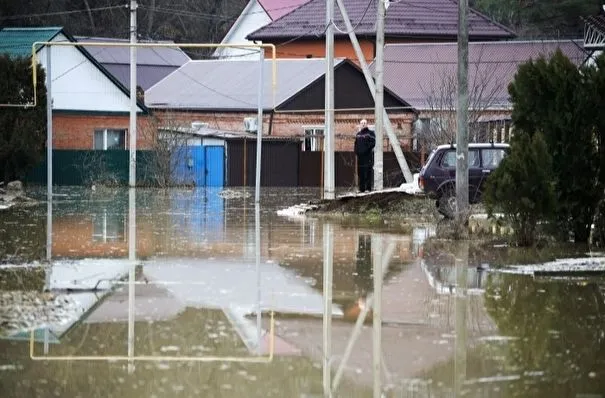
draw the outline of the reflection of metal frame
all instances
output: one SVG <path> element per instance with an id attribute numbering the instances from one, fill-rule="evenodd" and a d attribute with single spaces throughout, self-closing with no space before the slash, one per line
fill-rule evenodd
<path id="1" fill-rule="evenodd" d="M 50 356 L 46 355 L 40 356 L 35 355 L 34 345 L 35 345 L 33 330 L 30 335 L 30 358 L 35 361 L 126 361 L 133 362 L 137 361 L 158 362 L 168 361 L 169 362 L 187 361 L 200 362 L 230 362 L 253 363 L 269 363 L 273 360 L 275 340 L 274 313 L 272 310 L 270 321 L 270 337 L 269 352 L 268 356 L 245 357 L 229 356 L 224 357 L 218 356 L 207 356 L 203 357 L 189 356 L 156 356 L 144 355 L 140 356 L 126 355 L 94 356 L 77 356 L 73 355 L 57 356 Z"/>

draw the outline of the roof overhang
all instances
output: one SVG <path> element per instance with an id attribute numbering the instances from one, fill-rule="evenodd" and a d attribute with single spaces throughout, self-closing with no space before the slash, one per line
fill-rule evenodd
<path id="1" fill-rule="evenodd" d="M 605 50 L 605 16 L 601 15 L 599 16 L 591 16 L 583 18 L 585 23 L 584 30 L 584 48 L 588 50 Z"/>

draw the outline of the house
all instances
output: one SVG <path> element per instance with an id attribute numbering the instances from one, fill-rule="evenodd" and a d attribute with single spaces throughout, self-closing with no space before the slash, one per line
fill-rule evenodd
<path id="1" fill-rule="evenodd" d="M 137 85 L 144 91 L 190 60 L 189 56 L 178 47 L 138 47 L 136 56 L 137 62 Z M 130 47 L 108 45 L 99 47 L 99 43 L 126 43 L 130 41 L 123 39 L 88 37 L 75 37 L 79 43 L 93 43 L 98 44 L 93 46 L 83 46 L 95 59 L 99 63 L 127 88 L 130 89 Z M 171 44 L 173 42 L 152 42 L 144 41 L 143 43 Z"/>
<path id="2" fill-rule="evenodd" d="M 126 87 L 104 67 L 82 46 L 60 46 L 42 46 L 37 48 L 36 56 L 39 63 L 47 70 L 47 51 L 51 48 L 51 70 L 52 80 L 51 91 L 53 107 L 53 149 L 94 149 L 103 150 L 117 148 L 127 149 L 130 105 L 129 93 Z M 0 32 L 0 53 L 6 53 L 13 57 L 32 57 L 32 45 L 36 42 L 77 42 L 74 38 L 68 34 L 60 27 L 40 27 L 36 28 L 3 28 Z M 137 105 L 137 114 L 145 118 L 149 111 L 140 101 Z M 151 145 L 150 141 L 140 134 L 136 145 L 141 148 Z"/>
<path id="3" fill-rule="evenodd" d="M 458 3 L 452 0 L 408 0 L 390 2 L 385 16 L 385 43 L 405 43 L 456 42 L 458 27 Z M 277 57 L 289 57 L 315 58 L 325 56 L 326 0 L 311 0 L 291 12 L 248 35 L 247 39 L 277 45 Z M 374 59 L 375 54 L 377 2 L 364 0 L 344 0 L 346 10 L 357 37 L 366 61 Z M 510 39 L 516 36 L 513 31 L 470 8 L 468 17 L 469 41 L 493 41 Z M 357 58 L 351 43 L 339 8 L 335 7 L 335 22 L 334 50 L 335 56 L 353 59 Z"/>
<path id="4" fill-rule="evenodd" d="M 511 133 L 511 117 L 512 105 L 509 99 L 508 86 L 512 81 L 519 66 L 528 61 L 553 54 L 558 48 L 573 62 L 579 66 L 585 61 L 586 55 L 579 40 L 548 40 L 536 41 L 469 42 L 469 120 L 471 124 L 470 137 L 471 141 L 482 141 L 486 140 L 507 141 Z M 416 44 L 389 44 L 385 46 L 384 65 L 384 82 L 398 97 L 405 98 L 419 113 L 419 118 L 414 124 L 414 134 L 418 139 L 442 130 L 452 136 L 442 137 L 443 142 L 451 141 L 456 130 L 457 82 L 457 43 L 418 43 Z"/>
<path id="5" fill-rule="evenodd" d="M 310 0 L 249 0 L 245 8 L 224 37 L 221 44 L 238 44 L 243 43 L 254 44 L 245 38 L 248 34 L 280 18 Z M 225 47 L 216 49 L 214 54 L 216 58 L 237 59 L 258 59 L 257 52 L 253 48 L 247 47 L 238 48 L 232 47 Z"/>
<path id="6" fill-rule="evenodd" d="M 145 97 L 145 103 L 160 120 L 178 121 L 186 125 L 196 121 L 207 123 L 208 128 L 236 131 L 256 131 L 259 90 L 259 61 L 237 61 L 203 60 L 189 62 L 148 90 Z M 325 61 L 321 59 L 277 59 L 275 66 L 275 81 L 273 77 L 273 60 L 264 60 L 264 82 L 262 104 L 264 113 L 263 136 L 298 138 L 302 141 L 302 151 L 319 151 L 323 150 L 325 85 Z M 352 150 L 354 137 L 360 118 L 374 119 L 374 101 L 360 69 L 353 62 L 339 58 L 335 63 L 334 79 L 335 89 L 335 150 Z M 415 112 L 406 101 L 392 92 L 387 86 L 385 90 L 384 104 L 389 109 L 392 123 L 398 127 L 397 131 L 402 139 L 410 132 L 411 124 L 415 117 Z"/>

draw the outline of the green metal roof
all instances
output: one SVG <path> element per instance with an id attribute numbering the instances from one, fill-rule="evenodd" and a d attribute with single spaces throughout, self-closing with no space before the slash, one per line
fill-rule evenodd
<path id="1" fill-rule="evenodd" d="M 45 42 L 50 41 L 58 34 L 62 32 L 62 27 L 40 27 L 38 28 L 4 28 L 0 30 L 0 54 L 6 53 L 12 57 L 27 57 L 31 56 L 33 42 Z"/>

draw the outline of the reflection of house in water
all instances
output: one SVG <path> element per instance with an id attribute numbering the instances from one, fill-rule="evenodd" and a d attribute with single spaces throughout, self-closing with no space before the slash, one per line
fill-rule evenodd
<path id="1" fill-rule="evenodd" d="M 455 353 L 456 305 L 456 296 L 437 291 L 431 284 L 419 260 L 386 280 L 382 290 L 382 331 L 383 365 L 386 383 L 398 385 L 401 380 L 417 378 L 422 373 L 441 363 L 448 361 Z M 308 355 L 318 360 L 322 358 L 322 324 L 318 320 L 286 319 L 280 321 L 277 334 L 301 349 L 304 355 Z M 367 326 L 362 328 L 351 355 L 344 368 L 345 374 L 357 380 L 360 384 L 371 385 L 373 381 L 372 372 L 372 332 L 370 316 L 366 322 Z M 482 337 L 497 334 L 497 329 L 495 324 L 486 312 L 482 295 L 467 295 L 465 301 L 465 328 L 467 336 L 467 347 L 475 345 Z M 334 321 L 331 337 L 334 368 L 338 367 L 353 329 L 353 323 Z"/>

